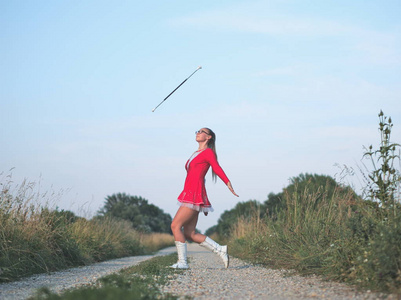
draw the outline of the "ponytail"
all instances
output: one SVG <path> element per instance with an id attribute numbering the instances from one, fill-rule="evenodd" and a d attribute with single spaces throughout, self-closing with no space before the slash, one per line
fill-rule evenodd
<path id="1" fill-rule="evenodd" d="M 211 135 L 211 139 L 208 140 L 207 147 L 211 149 L 215 155 L 217 161 L 217 155 L 215 141 L 216 143 L 216 136 L 214 132 L 210 129 L 206 127 L 204 128 L 208 130 L 210 137 Z M 212 180 L 216 182 L 217 178 L 217 176 L 212 169 Z"/>

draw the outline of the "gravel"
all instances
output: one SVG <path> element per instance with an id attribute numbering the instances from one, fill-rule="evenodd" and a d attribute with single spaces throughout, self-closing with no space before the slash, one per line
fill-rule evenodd
<path id="1" fill-rule="evenodd" d="M 390 295 L 378 294 L 367 291 L 359 291 L 342 283 L 324 281 L 316 276 L 303 277 L 294 275 L 290 275 L 284 270 L 274 270 L 265 268 L 247 263 L 235 258 L 230 258 L 230 265 L 228 269 L 225 269 L 221 258 L 212 252 L 196 244 L 188 244 L 188 255 L 190 259 L 189 265 L 190 269 L 185 270 L 183 274 L 179 275 L 166 286 L 163 288 L 163 292 L 178 295 L 182 298 L 186 296 L 192 296 L 196 299 L 318 299 L 322 298 L 327 299 L 398 299 L 396 295 Z"/>
<path id="2" fill-rule="evenodd" d="M 0 284 L 0 299 L 5 300 L 17 300 L 25 299 L 33 295 L 38 288 L 47 287 L 54 292 L 60 293 L 67 289 L 75 288 L 80 286 L 94 283 L 101 277 L 117 272 L 122 269 L 129 267 L 156 256 L 169 254 L 176 251 L 175 247 L 170 247 L 158 252 L 157 255 L 135 256 L 116 259 L 90 265 L 47 274 L 42 274 L 31 276 L 15 282 Z"/>

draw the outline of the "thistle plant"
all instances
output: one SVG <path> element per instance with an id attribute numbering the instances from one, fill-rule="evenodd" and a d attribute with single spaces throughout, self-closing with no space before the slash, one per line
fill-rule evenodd
<path id="1" fill-rule="evenodd" d="M 362 158 L 367 158 L 371 163 L 372 167 L 368 174 L 364 176 L 367 184 L 366 185 L 365 193 L 371 200 L 379 202 L 382 208 L 393 212 L 394 217 L 396 214 L 397 208 L 400 204 L 400 195 L 399 191 L 401 182 L 401 176 L 400 169 L 396 169 L 396 163 L 400 164 L 400 144 L 394 143 L 391 142 L 391 132 L 393 125 L 391 118 L 384 115 L 382 111 L 379 112 L 379 128 L 381 139 L 379 150 L 374 150 L 371 144 L 367 149 L 365 146 L 365 152 Z"/>

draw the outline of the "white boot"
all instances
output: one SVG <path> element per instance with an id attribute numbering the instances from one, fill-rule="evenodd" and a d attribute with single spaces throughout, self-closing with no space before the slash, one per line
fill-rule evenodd
<path id="1" fill-rule="evenodd" d="M 185 242 L 184 243 L 177 241 L 175 241 L 175 242 L 177 249 L 178 259 L 177 263 L 170 266 L 171 268 L 180 269 L 187 269 L 189 268 L 187 262 L 187 246 Z"/>
<path id="2" fill-rule="evenodd" d="M 222 259 L 226 268 L 228 268 L 229 264 L 229 260 L 228 249 L 226 245 L 222 246 L 217 243 L 208 237 L 206 237 L 205 241 L 199 244 L 202 246 L 207 248 L 211 250 L 215 253 L 219 255 Z"/>

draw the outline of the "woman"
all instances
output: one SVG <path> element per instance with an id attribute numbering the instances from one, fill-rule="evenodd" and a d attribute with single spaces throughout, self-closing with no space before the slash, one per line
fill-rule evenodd
<path id="1" fill-rule="evenodd" d="M 211 250 L 217 254 L 222 258 L 226 268 L 228 268 L 229 260 L 227 246 L 222 246 L 217 243 L 208 237 L 195 231 L 198 219 L 199 212 L 203 212 L 206 215 L 213 210 L 212 206 L 208 199 L 205 187 L 205 176 L 211 165 L 212 169 L 212 176 L 215 181 L 216 175 L 224 182 L 232 193 L 238 197 L 234 191 L 232 185 L 217 161 L 216 149 L 215 145 L 216 137 L 214 132 L 208 128 L 203 128 L 196 132 L 196 140 L 199 145 L 198 150 L 194 152 L 185 165 L 187 173 L 183 192 L 179 195 L 178 200 L 180 206 L 172 222 L 171 227 L 174 236 L 178 254 L 178 262 L 170 267 L 174 268 L 183 269 L 188 269 L 187 258 L 187 254 L 186 239 L 191 240 Z"/>

